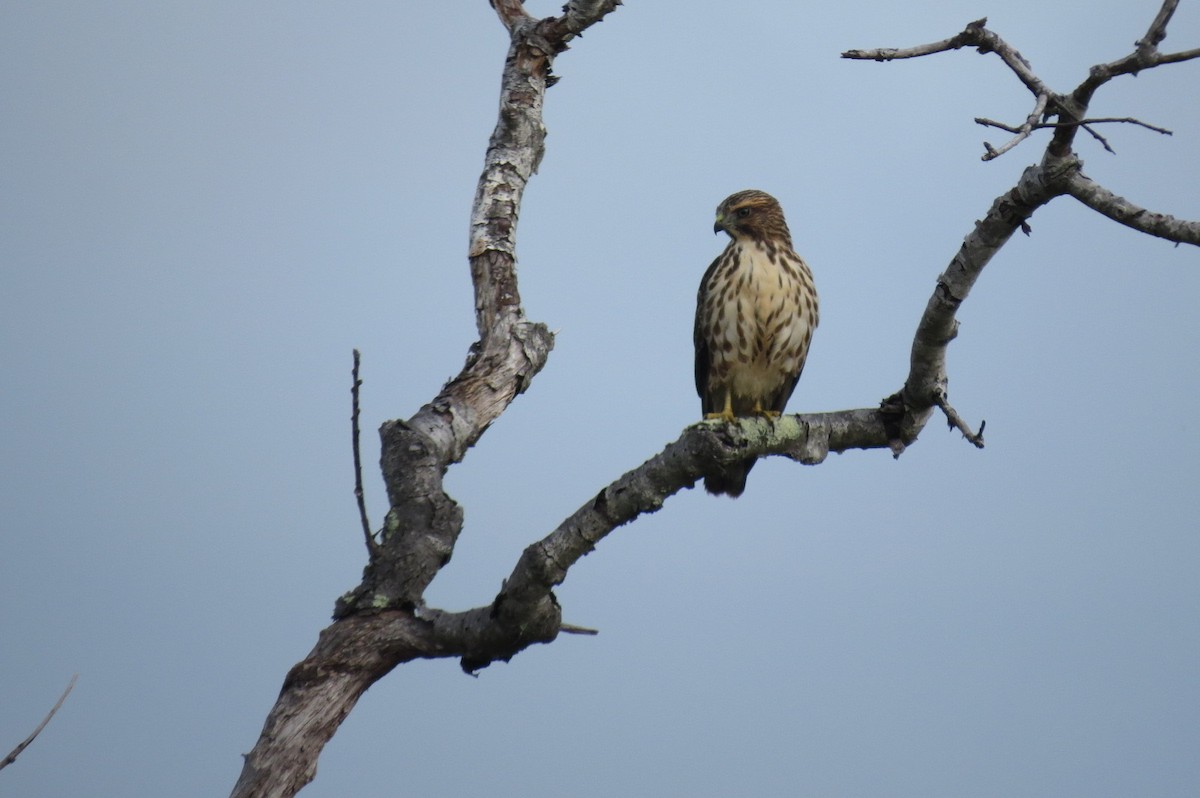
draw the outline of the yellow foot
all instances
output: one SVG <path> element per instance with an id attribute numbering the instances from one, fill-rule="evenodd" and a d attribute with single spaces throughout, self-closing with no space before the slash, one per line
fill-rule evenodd
<path id="1" fill-rule="evenodd" d="M 771 419 L 776 419 L 781 415 L 779 411 L 764 409 L 762 406 L 761 401 L 756 401 L 753 410 L 753 414 Z"/>
<path id="2" fill-rule="evenodd" d="M 731 409 L 727 408 L 723 412 L 711 413 L 704 414 L 704 420 L 722 420 L 728 423 L 734 422 L 735 417 Z"/>

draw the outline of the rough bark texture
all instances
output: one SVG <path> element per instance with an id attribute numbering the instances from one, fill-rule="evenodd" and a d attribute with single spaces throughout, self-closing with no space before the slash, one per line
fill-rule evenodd
<path id="1" fill-rule="evenodd" d="M 545 136 L 541 110 L 554 59 L 573 38 L 615 9 L 618 0 L 574 0 L 556 17 L 536 21 L 518 0 L 491 0 L 512 41 L 503 72 L 498 122 L 491 138 L 474 203 L 468 252 L 479 336 L 459 374 L 411 418 L 383 423 L 381 465 L 391 509 L 371 546 L 361 584 L 337 601 L 334 618 L 308 656 L 290 670 L 232 794 L 237 798 L 293 795 L 314 777 L 318 755 L 366 689 L 399 664 L 419 658 L 458 657 L 469 672 L 510 657 L 534 643 L 552 641 L 564 628 L 553 588 L 564 581 L 571 566 L 617 527 L 661 508 L 668 497 L 722 466 L 748 458 L 778 454 L 811 466 L 848 449 L 887 449 L 897 456 L 918 437 L 937 408 L 979 447 L 983 436 L 969 431 L 948 402 L 946 352 L 957 331 L 956 314 L 990 259 L 1045 204 L 1065 194 L 1134 229 L 1181 243 L 1200 244 L 1200 224 L 1145 211 L 1084 177 L 1072 146 L 1094 92 L 1111 78 L 1200 56 L 1200 50 L 1161 55 L 1157 49 L 1178 0 L 1167 0 L 1132 54 L 1118 61 L 1093 67 L 1080 85 L 1070 93 L 1056 93 L 1042 83 L 1024 57 L 978 20 L 948 39 L 908 49 L 848 50 L 843 57 L 881 61 L 918 57 L 968 47 L 997 55 L 1035 97 L 1034 108 L 1012 141 L 984 157 L 995 158 L 1029 138 L 1042 118 L 1059 121 L 1039 163 L 1024 170 L 1014 187 L 1000 195 L 965 238 L 941 275 L 916 327 L 908 375 L 901 389 L 875 406 L 836 412 L 693 424 L 662 451 L 610 483 L 542 539 L 526 547 L 492 604 L 456 614 L 424 606 L 425 588 L 450 558 L 462 525 L 463 511 L 444 490 L 443 477 L 546 364 L 554 338 L 544 325 L 528 321 L 522 309 L 514 257 L 518 216 L 524 188 L 541 161 Z"/>

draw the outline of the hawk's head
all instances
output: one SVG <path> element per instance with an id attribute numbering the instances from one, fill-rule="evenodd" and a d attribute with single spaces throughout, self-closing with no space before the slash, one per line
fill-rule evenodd
<path id="1" fill-rule="evenodd" d="M 726 231 L 734 240 L 748 239 L 755 240 L 781 240 L 790 243 L 790 234 L 781 207 L 776 199 L 761 190 L 744 190 L 728 196 L 717 208 L 714 232 Z"/>

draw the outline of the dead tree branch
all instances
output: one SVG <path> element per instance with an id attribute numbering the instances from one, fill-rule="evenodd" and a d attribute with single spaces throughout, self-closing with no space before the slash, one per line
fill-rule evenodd
<path id="1" fill-rule="evenodd" d="M 985 153 L 981 160 L 991 160 L 1002 155 L 1013 148 L 1030 135 L 1032 131 L 1038 127 L 1037 123 L 1044 113 L 1049 99 L 1046 94 L 1039 94 L 1035 103 L 1034 108 L 1021 127 L 1014 129 L 1005 128 L 1017 135 L 998 149 L 994 149 L 988 142 L 984 141 Z"/>
<path id="2" fill-rule="evenodd" d="M 524 619 L 516 626 L 504 612 L 474 612 L 446 615 L 441 625 L 420 617 L 425 587 L 448 560 L 461 529 L 462 511 L 443 489 L 442 478 L 544 366 L 554 341 L 546 325 L 526 320 L 516 280 L 515 246 L 517 223 L 524 188 L 542 160 L 545 133 L 541 108 L 553 60 L 573 39 L 616 7 L 616 0 L 572 0 L 561 17 L 535 21 L 517 0 L 493 0 L 493 5 L 511 40 L 503 72 L 499 117 L 489 143 L 472 210 L 468 257 L 474 290 L 478 339 L 469 349 L 463 369 L 408 421 L 390 420 L 381 427 L 381 465 L 390 506 L 379 541 L 372 551 L 360 585 L 338 601 L 334 623 L 323 631 L 313 651 L 291 671 L 231 794 L 238 798 L 292 796 L 314 777 L 317 756 L 365 690 L 399 663 L 420 656 L 461 656 L 477 648 L 518 650 L 539 639 L 553 639 L 562 624 L 556 603 L 541 604 L 537 619 Z"/>
<path id="3" fill-rule="evenodd" d="M 1168 24 L 1178 4 L 1178 0 L 1165 0 L 1144 36 L 1137 41 L 1133 52 L 1121 59 L 1110 63 L 1096 65 L 1091 68 L 1087 77 L 1066 97 L 1062 98 L 1060 120 L 1066 122 L 1082 120 L 1096 90 L 1113 78 L 1124 75 L 1135 75 L 1143 70 L 1166 64 L 1176 63 L 1200 57 L 1200 48 L 1178 53 L 1164 55 L 1158 51 L 1158 46 L 1166 37 Z M 1065 125 L 1056 130 L 1049 149 L 1057 154 L 1063 154 L 1072 146 L 1079 126 Z"/>
<path id="4" fill-rule="evenodd" d="M 986 27 L 987 19 L 983 18 L 967 24 L 963 31 L 940 42 L 908 48 L 896 48 L 856 49 L 843 52 L 840 57 L 855 60 L 887 61 L 919 57 L 973 46 L 982 54 L 995 53 L 1014 73 L 1036 98 L 1044 95 L 1050 98 L 1053 94 L 1034 73 L 1029 62 L 1014 48 Z"/>
<path id="5" fill-rule="evenodd" d="M 1158 53 L 1157 46 L 1166 36 L 1166 27 L 1179 0 L 1166 0 L 1147 32 L 1137 43 L 1133 52 L 1118 61 L 1092 66 L 1086 79 L 1069 94 L 1054 93 L 1037 77 L 1028 61 L 1001 37 L 986 28 L 986 18 L 969 23 L 960 33 L 939 42 L 908 48 L 855 49 L 842 52 L 842 57 L 847 59 L 885 61 L 918 57 L 974 46 L 981 54 L 996 53 L 1037 99 L 1041 111 L 1036 117 L 1057 116 L 1059 121 L 1054 124 L 1031 124 L 1030 120 L 1037 121 L 1032 114 L 1023 126 L 1013 128 L 986 120 L 977 122 L 1003 128 L 1018 136 L 998 149 L 985 142 L 984 160 L 991 160 L 1013 148 L 1037 129 L 1053 127 L 1056 131 L 1050 147 L 1058 158 L 1068 156 L 1076 133 L 1082 126 L 1110 152 L 1111 148 L 1103 137 L 1087 126 L 1100 120 L 1086 120 L 1086 110 L 1096 89 L 1115 77 L 1166 64 L 1175 63 L 1200 57 L 1200 48 L 1169 54 Z M 1163 130 L 1128 118 L 1122 118 L 1153 129 Z"/>
<path id="6" fill-rule="evenodd" d="M 1153 51 L 1166 37 L 1167 27 L 1178 5 L 1179 0 L 1165 0 L 1145 34 L 1134 44 L 1138 51 Z"/>
<path id="7" fill-rule="evenodd" d="M 360 416 L 360 404 L 359 397 L 362 381 L 359 375 L 361 358 L 361 354 L 358 349 L 353 349 L 352 381 L 352 413 L 351 420 L 353 465 L 355 474 L 355 483 L 354 492 L 367 550 L 369 556 L 375 555 L 377 548 L 377 543 L 372 532 L 366 509 L 362 475 L 359 420 Z"/>
<path id="8" fill-rule="evenodd" d="M 947 351 L 958 330 L 957 313 L 990 260 L 1039 208 L 1066 193 L 1130 227 L 1179 242 L 1200 243 L 1200 224 L 1146 212 L 1085 179 L 1072 145 L 1075 133 L 1087 124 L 1088 104 L 1095 89 L 1116 75 L 1196 57 L 1188 52 L 1165 57 L 1157 52 L 1177 0 L 1167 0 L 1134 54 L 1095 68 L 1069 96 L 1050 91 L 1023 57 L 979 20 L 949 39 L 915 48 L 847 51 L 843 57 L 884 61 L 923 56 L 969 46 L 998 56 L 1036 97 L 1034 112 L 996 155 L 1011 149 L 1052 118 L 1054 134 L 1039 163 L 1026 169 L 973 226 L 939 278 L 916 327 L 907 377 L 901 389 L 874 407 L 823 413 L 691 425 L 660 452 L 609 484 L 541 539 L 526 548 L 491 604 L 457 613 L 424 606 L 424 590 L 452 555 L 462 524 L 462 509 L 444 490 L 443 478 L 543 367 L 555 340 L 545 325 L 526 320 L 518 289 L 515 254 L 517 221 L 524 189 L 541 161 L 545 136 L 541 109 L 554 60 L 572 40 L 616 8 L 618 0 L 571 0 L 558 17 L 534 20 L 518 0 L 491 0 L 510 37 L 510 47 L 503 71 L 498 121 L 489 143 L 472 210 L 468 258 L 473 284 L 478 340 L 470 347 L 462 370 L 410 419 L 386 421 L 381 428 L 381 465 L 390 508 L 359 585 L 338 600 L 333 623 L 321 632 L 313 651 L 290 671 L 233 791 L 234 798 L 292 796 L 314 777 L 317 756 L 368 687 L 399 664 L 419 658 L 459 657 L 463 668 L 472 672 L 565 632 L 591 632 L 565 623 L 554 592 L 573 564 L 619 526 L 662 507 L 667 498 L 727 464 L 754 456 L 784 456 L 805 464 L 820 464 L 832 450 L 887 449 L 897 456 L 916 440 L 936 408 L 977 447 L 982 445 L 983 425 L 973 434 L 948 401 Z"/>
<path id="9" fill-rule="evenodd" d="M 29 736 L 22 741 L 0 761 L 0 770 L 15 762 L 20 755 L 38 736 L 47 725 L 64 703 L 76 684 L 79 675 L 75 673 L 64 691 L 50 710 Z"/>
<path id="10" fill-rule="evenodd" d="M 968 23 L 964 31 L 937 42 L 905 48 L 880 48 L 847 50 L 840 54 L 842 58 L 861 60 L 887 61 L 914 58 L 959 49 L 968 46 L 978 46 L 978 31 L 984 29 L 987 23 L 987 17 Z"/>
<path id="11" fill-rule="evenodd" d="M 1200 246 L 1200 221 L 1181 220 L 1167 214 L 1151 211 L 1136 205 L 1124 198 L 1117 195 L 1080 173 L 1075 173 L 1066 183 L 1067 192 L 1088 207 L 1117 222 L 1138 231 L 1178 243 L 1184 243 Z"/>
<path id="12" fill-rule="evenodd" d="M 1127 123 L 1142 127 L 1161 134 L 1169 136 L 1173 135 L 1173 131 L 1169 129 L 1147 123 L 1132 117 L 1100 117 L 1083 119 L 1075 122 L 1040 122 L 1032 125 L 1033 130 L 1052 128 L 1069 125 L 1090 125 L 1106 123 Z M 1020 133 L 1025 127 L 1015 127 L 991 119 L 976 117 L 974 121 L 982 126 L 993 127 L 1013 133 Z"/>
<path id="13" fill-rule="evenodd" d="M 978 448 L 984 448 L 984 441 L 983 434 L 987 421 L 981 421 L 978 431 L 972 431 L 969 426 L 949 403 L 945 396 L 937 398 L 937 404 L 946 417 L 949 428 L 959 430 L 964 438 Z"/>

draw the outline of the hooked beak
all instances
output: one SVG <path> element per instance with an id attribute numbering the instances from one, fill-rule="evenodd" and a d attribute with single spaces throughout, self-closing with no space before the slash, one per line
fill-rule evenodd
<path id="1" fill-rule="evenodd" d="M 714 234 L 717 234 L 725 230 L 725 224 L 724 215 L 718 214 L 715 221 L 713 228 Z"/>

